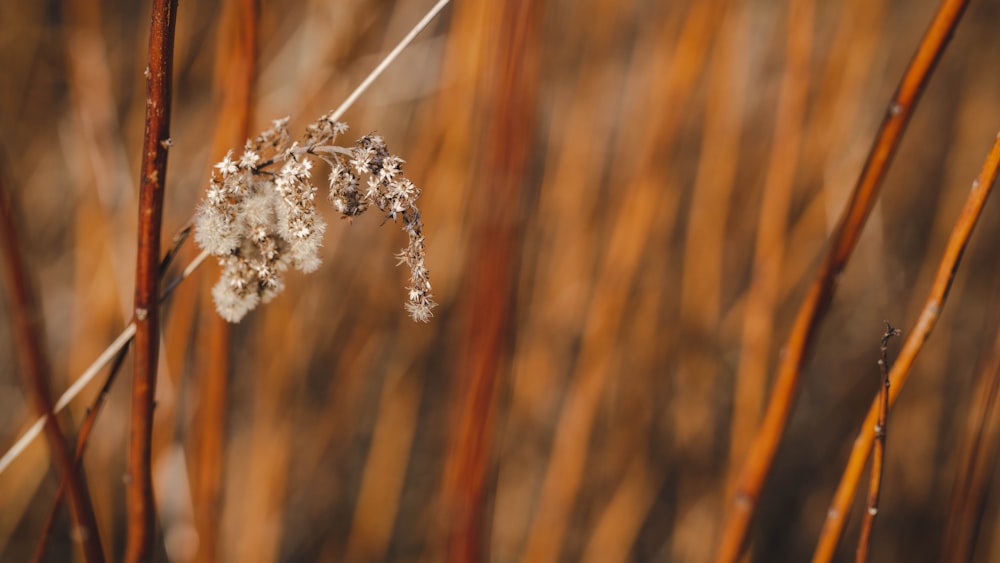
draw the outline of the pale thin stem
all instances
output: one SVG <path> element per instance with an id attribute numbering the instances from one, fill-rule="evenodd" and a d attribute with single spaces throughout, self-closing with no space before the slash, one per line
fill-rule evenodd
<path id="1" fill-rule="evenodd" d="M 60 397 L 54 407 L 54 413 L 58 414 L 84 390 L 110 361 L 131 341 L 135 334 L 136 328 L 135 323 L 130 323 L 119 335 Z M 12 462 L 23 453 L 26 448 L 37 438 L 44 426 L 44 418 L 39 418 L 4 455 L 0 460 L 0 475 L 2 475 Z M 186 279 L 210 256 L 206 251 L 203 251 L 187 265 L 182 273 L 165 288 L 161 299 L 165 299 L 180 283 Z"/>
<path id="2" fill-rule="evenodd" d="M 440 0 L 411 30 L 400 42 L 376 67 L 330 116 L 331 121 L 338 121 L 343 115 L 382 73 L 414 39 L 437 15 L 449 2 L 449 0 Z"/>
<path id="3" fill-rule="evenodd" d="M 115 340 L 84 372 L 61 396 L 54 407 L 54 413 L 58 414 L 78 395 L 133 337 L 135 333 L 135 324 L 131 322 Z M 43 416 L 37 420 L 7 452 L 0 460 L 0 476 L 19 455 L 38 437 L 43 427 L 45 420 Z"/>
<path id="4" fill-rule="evenodd" d="M 417 24 L 336 110 L 332 115 L 333 120 L 339 119 L 386 68 L 441 11 L 451 0 L 440 0 Z M 58 414 L 77 396 L 134 336 L 136 328 L 134 323 L 130 323 L 112 343 L 63 394 L 55 405 L 54 413 Z M 0 476 L 17 459 L 38 436 L 44 425 L 44 419 L 38 419 L 0 459 Z M 203 251 L 188 264 L 180 276 L 165 286 L 161 299 L 169 296 L 176 287 L 198 269 L 210 255 L 207 251 Z"/>

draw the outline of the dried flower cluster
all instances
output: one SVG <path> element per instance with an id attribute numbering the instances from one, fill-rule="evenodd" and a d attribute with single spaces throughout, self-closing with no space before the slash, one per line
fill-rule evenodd
<path id="1" fill-rule="evenodd" d="M 212 292 L 219 314 L 230 322 L 236 322 L 262 302 L 267 302 L 282 291 L 284 272 L 291 266 L 304 272 L 316 271 L 320 263 L 319 250 L 326 225 L 316 209 L 317 187 L 310 182 L 314 159 L 321 159 L 331 167 L 329 196 L 336 210 L 349 220 L 373 206 L 394 221 L 400 219 L 409 239 L 409 245 L 398 254 L 399 264 L 406 264 L 411 270 L 406 308 L 413 320 L 427 322 L 435 305 L 424 260 L 425 254 L 420 213 L 415 203 L 421 191 L 401 173 L 402 159 L 389 153 L 382 138 L 374 135 L 363 136 L 352 148 L 335 145 L 336 138 L 347 130 L 347 126 L 327 115 L 309 126 L 302 142 L 292 142 L 287 127 L 288 119 L 275 120 L 272 127 L 247 143 L 241 156 L 235 161 L 231 152 L 215 167 L 205 201 L 200 207 L 195 221 L 195 239 L 202 248 L 219 259 L 224 272 Z"/>

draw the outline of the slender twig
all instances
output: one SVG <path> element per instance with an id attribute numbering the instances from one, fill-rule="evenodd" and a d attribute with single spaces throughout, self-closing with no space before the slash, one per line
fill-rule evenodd
<path id="1" fill-rule="evenodd" d="M 127 488 L 128 527 L 125 560 L 130 563 L 148 561 L 151 557 L 155 526 L 155 509 L 152 484 L 151 457 L 152 430 L 158 356 L 159 332 L 159 271 L 160 237 L 169 140 L 174 33 L 176 24 L 177 0 L 154 0 L 150 25 L 149 62 L 146 71 L 146 113 L 140 182 L 134 314 L 136 329 L 134 345 L 134 364 Z"/>
<path id="2" fill-rule="evenodd" d="M 54 412 L 58 414 L 83 391 L 100 372 L 106 366 L 131 342 L 135 334 L 136 326 L 134 322 L 126 326 L 123 330 L 115 339 L 81 375 L 60 397 L 54 406 Z M 0 459 L 0 475 L 2 475 L 14 460 L 18 458 L 33 441 L 40 435 L 45 418 L 39 418 Z M 184 271 L 166 286 L 161 297 L 161 302 L 165 300 L 180 283 L 191 275 L 209 255 L 204 251 L 185 267 Z"/>
<path id="3" fill-rule="evenodd" d="M 415 38 L 438 14 L 448 4 L 450 0 L 439 0 L 411 30 L 359 85 L 330 116 L 331 121 L 338 121 L 343 115 L 381 74 Z"/>
<path id="4" fill-rule="evenodd" d="M 60 397 L 55 406 L 55 414 L 61 412 L 97 375 L 135 335 L 136 327 L 134 322 L 126 326 L 119 335 Z M 11 465 L 40 434 L 44 423 L 44 417 L 34 423 L 0 459 L 0 476 Z M 164 286 L 160 300 L 165 300 L 180 284 L 191 276 L 211 254 L 203 250 L 186 265 L 183 273 Z M 391 53 L 395 53 L 409 45 L 416 33 L 425 28 L 430 20 L 439 13 L 450 0 L 440 0 L 414 28 L 400 43 Z M 352 101 L 356 100 L 372 81 L 379 76 L 387 66 L 380 64 L 348 98 Z M 342 115 L 351 106 L 346 102 L 338 108 L 338 115 Z"/>
<path id="5" fill-rule="evenodd" d="M 122 338 L 126 333 L 116 339 L 116 343 L 121 342 L 121 347 L 112 345 L 113 355 L 113 362 L 107 377 L 91 407 L 87 410 L 87 415 L 80 429 L 77 439 L 75 455 L 75 463 L 79 466 L 90 433 L 115 381 L 126 356 L 127 348 L 134 333 L 134 324 L 129 324 L 132 329 L 127 338 Z M 65 493 L 66 485 L 65 480 L 61 480 L 50 512 L 43 526 L 33 561 L 38 562 L 42 561 L 46 548 L 46 541 L 51 532 L 60 505 Z M 161 278 L 165 276 L 171 264 L 190 232 L 192 225 L 189 223 L 175 234 L 172 240 L 172 245 L 161 260 L 159 269 Z M 58 412 L 71 401 L 72 397 L 66 397 L 75 389 L 82 389 L 78 382 L 61 397 L 55 411 Z M 87 375 L 92 372 L 96 375 L 104 365 L 100 360 L 92 365 L 80 380 L 89 381 L 91 377 Z M 166 292 L 161 297 L 161 302 L 166 300 Z M 22 440 L 29 436 L 29 431 Z"/>
<path id="6" fill-rule="evenodd" d="M 85 447 L 98 415 L 106 401 L 115 380 L 126 357 L 127 347 L 118 352 L 110 369 L 107 377 L 91 407 L 90 407 L 78 433 L 74 460 L 78 467 L 82 460 Z M 32 561 L 36 563 L 43 561 L 47 545 L 47 539 L 54 525 L 57 514 L 67 488 L 67 483 L 64 478 L 60 483 L 49 513 L 43 525 Z"/>
<path id="7" fill-rule="evenodd" d="M 921 313 L 904 344 L 889 374 L 892 384 L 889 394 L 889 407 L 894 404 L 910 373 L 913 362 L 935 326 L 947 297 L 961 258 L 995 181 L 1000 163 L 1000 132 L 996 139 L 971 190 L 961 214 L 953 227 L 933 283 Z M 814 563 L 823 563 L 831 560 L 842 533 L 845 520 L 875 436 L 868 430 L 877 423 L 879 402 L 877 397 L 865 418 L 861 431 L 854 442 L 850 456 L 828 512 L 813 559 Z"/>
<path id="8" fill-rule="evenodd" d="M 884 118 L 848 205 L 833 233 L 826 255 L 798 311 L 793 327 L 784 347 L 784 352 L 760 429 L 754 439 L 739 478 L 736 491 L 722 536 L 717 561 L 722 563 L 737 561 L 744 548 L 747 535 L 765 479 L 769 472 L 793 405 L 805 356 L 820 320 L 825 314 L 834 292 L 836 281 L 855 247 L 872 208 L 889 164 L 898 146 L 915 105 L 969 0 L 944 0 L 919 46 L 903 77 Z"/>
<path id="9" fill-rule="evenodd" d="M 96 376 L 131 340 L 135 333 L 135 324 L 131 322 L 112 343 L 63 394 L 56 403 L 54 409 L 55 414 L 61 412 Z M 0 460 L 0 476 L 11 465 L 40 434 L 44 425 L 45 419 L 44 417 L 36 421 L 6 453 Z"/>
<path id="10" fill-rule="evenodd" d="M 160 262 L 159 275 L 162 281 L 172 263 L 183 244 L 187 239 L 193 227 L 193 223 L 189 222 L 174 235 L 171 245 L 166 252 Z M 164 296 L 161 292 L 161 302 Z"/>
<path id="11" fill-rule="evenodd" d="M 21 373 L 34 408 L 42 417 L 40 430 L 44 430 L 54 464 L 62 480 L 66 483 L 71 503 L 73 521 L 85 560 L 89 563 L 103 562 L 104 558 L 93 508 L 84 482 L 74 465 L 72 457 L 55 415 L 49 386 L 51 371 L 43 342 L 42 312 L 29 281 L 29 274 L 19 241 L 20 237 L 14 222 L 13 204 L 9 201 L 3 171 L 0 169 L 0 259 L 2 259 L 8 305 L 13 323 L 13 331 L 22 367 Z"/>
<path id="12" fill-rule="evenodd" d="M 886 329 L 882 336 L 880 346 L 880 358 L 878 362 L 880 374 L 880 386 L 878 398 L 878 420 L 873 430 L 875 439 L 867 508 L 862 527 L 856 555 L 856 563 L 865 563 L 869 560 L 871 534 L 878 511 L 884 465 L 887 430 L 887 422 L 889 406 L 889 391 L 890 383 L 888 365 L 888 344 L 890 339 L 901 334 L 900 330 L 892 327 L 888 321 L 884 321 Z"/>

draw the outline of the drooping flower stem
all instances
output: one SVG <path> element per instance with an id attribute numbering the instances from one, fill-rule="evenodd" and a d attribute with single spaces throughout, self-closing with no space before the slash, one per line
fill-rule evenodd
<path id="1" fill-rule="evenodd" d="M 195 239 L 201 247 L 219 260 L 224 272 L 212 292 L 219 315 L 231 322 L 238 322 L 259 304 L 268 302 L 284 290 L 284 273 L 290 266 L 308 274 L 320 266 L 319 250 L 326 225 L 316 207 L 317 188 L 312 182 L 313 159 L 321 160 L 331 167 L 329 197 L 341 217 L 351 220 L 374 206 L 389 220 L 401 219 L 409 244 L 396 257 L 410 268 L 406 310 L 415 321 L 427 322 L 435 305 L 425 264 L 423 226 L 416 203 L 421 191 L 402 173 L 403 159 L 390 153 L 382 136 L 367 134 L 349 148 L 336 145 L 337 138 L 348 130 L 346 124 L 336 121 L 331 112 L 308 126 L 301 141 L 291 142 L 287 118 L 275 120 L 273 126 L 248 142 L 237 160 L 231 151 L 216 165 L 207 194 L 195 220 Z"/>

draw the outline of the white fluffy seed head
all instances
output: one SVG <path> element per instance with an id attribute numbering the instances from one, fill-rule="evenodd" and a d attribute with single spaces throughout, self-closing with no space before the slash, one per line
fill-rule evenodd
<path id="1" fill-rule="evenodd" d="M 403 160 L 389 152 L 381 136 L 365 135 L 350 149 L 333 144 L 337 136 L 347 131 L 347 126 L 326 115 L 307 127 L 303 141 L 293 143 L 287 130 L 288 118 L 274 121 L 273 126 L 248 142 L 237 160 L 231 151 L 217 164 L 205 202 L 200 206 L 195 222 L 195 241 L 224 265 L 224 272 L 212 292 L 219 314 L 231 322 L 237 322 L 260 303 L 269 301 L 284 289 L 284 271 L 290 266 L 307 273 L 317 270 L 321 262 L 319 251 L 326 226 L 315 206 L 317 188 L 310 181 L 315 157 L 331 165 L 329 198 L 340 216 L 350 219 L 374 207 L 394 222 L 400 219 L 410 243 L 397 257 L 410 268 L 406 310 L 415 321 L 428 322 L 436 305 L 430 293 L 430 283 L 424 263 L 424 242 L 419 211 L 415 204 L 420 190 L 402 174 Z M 362 176 L 366 187 L 360 188 Z"/>

